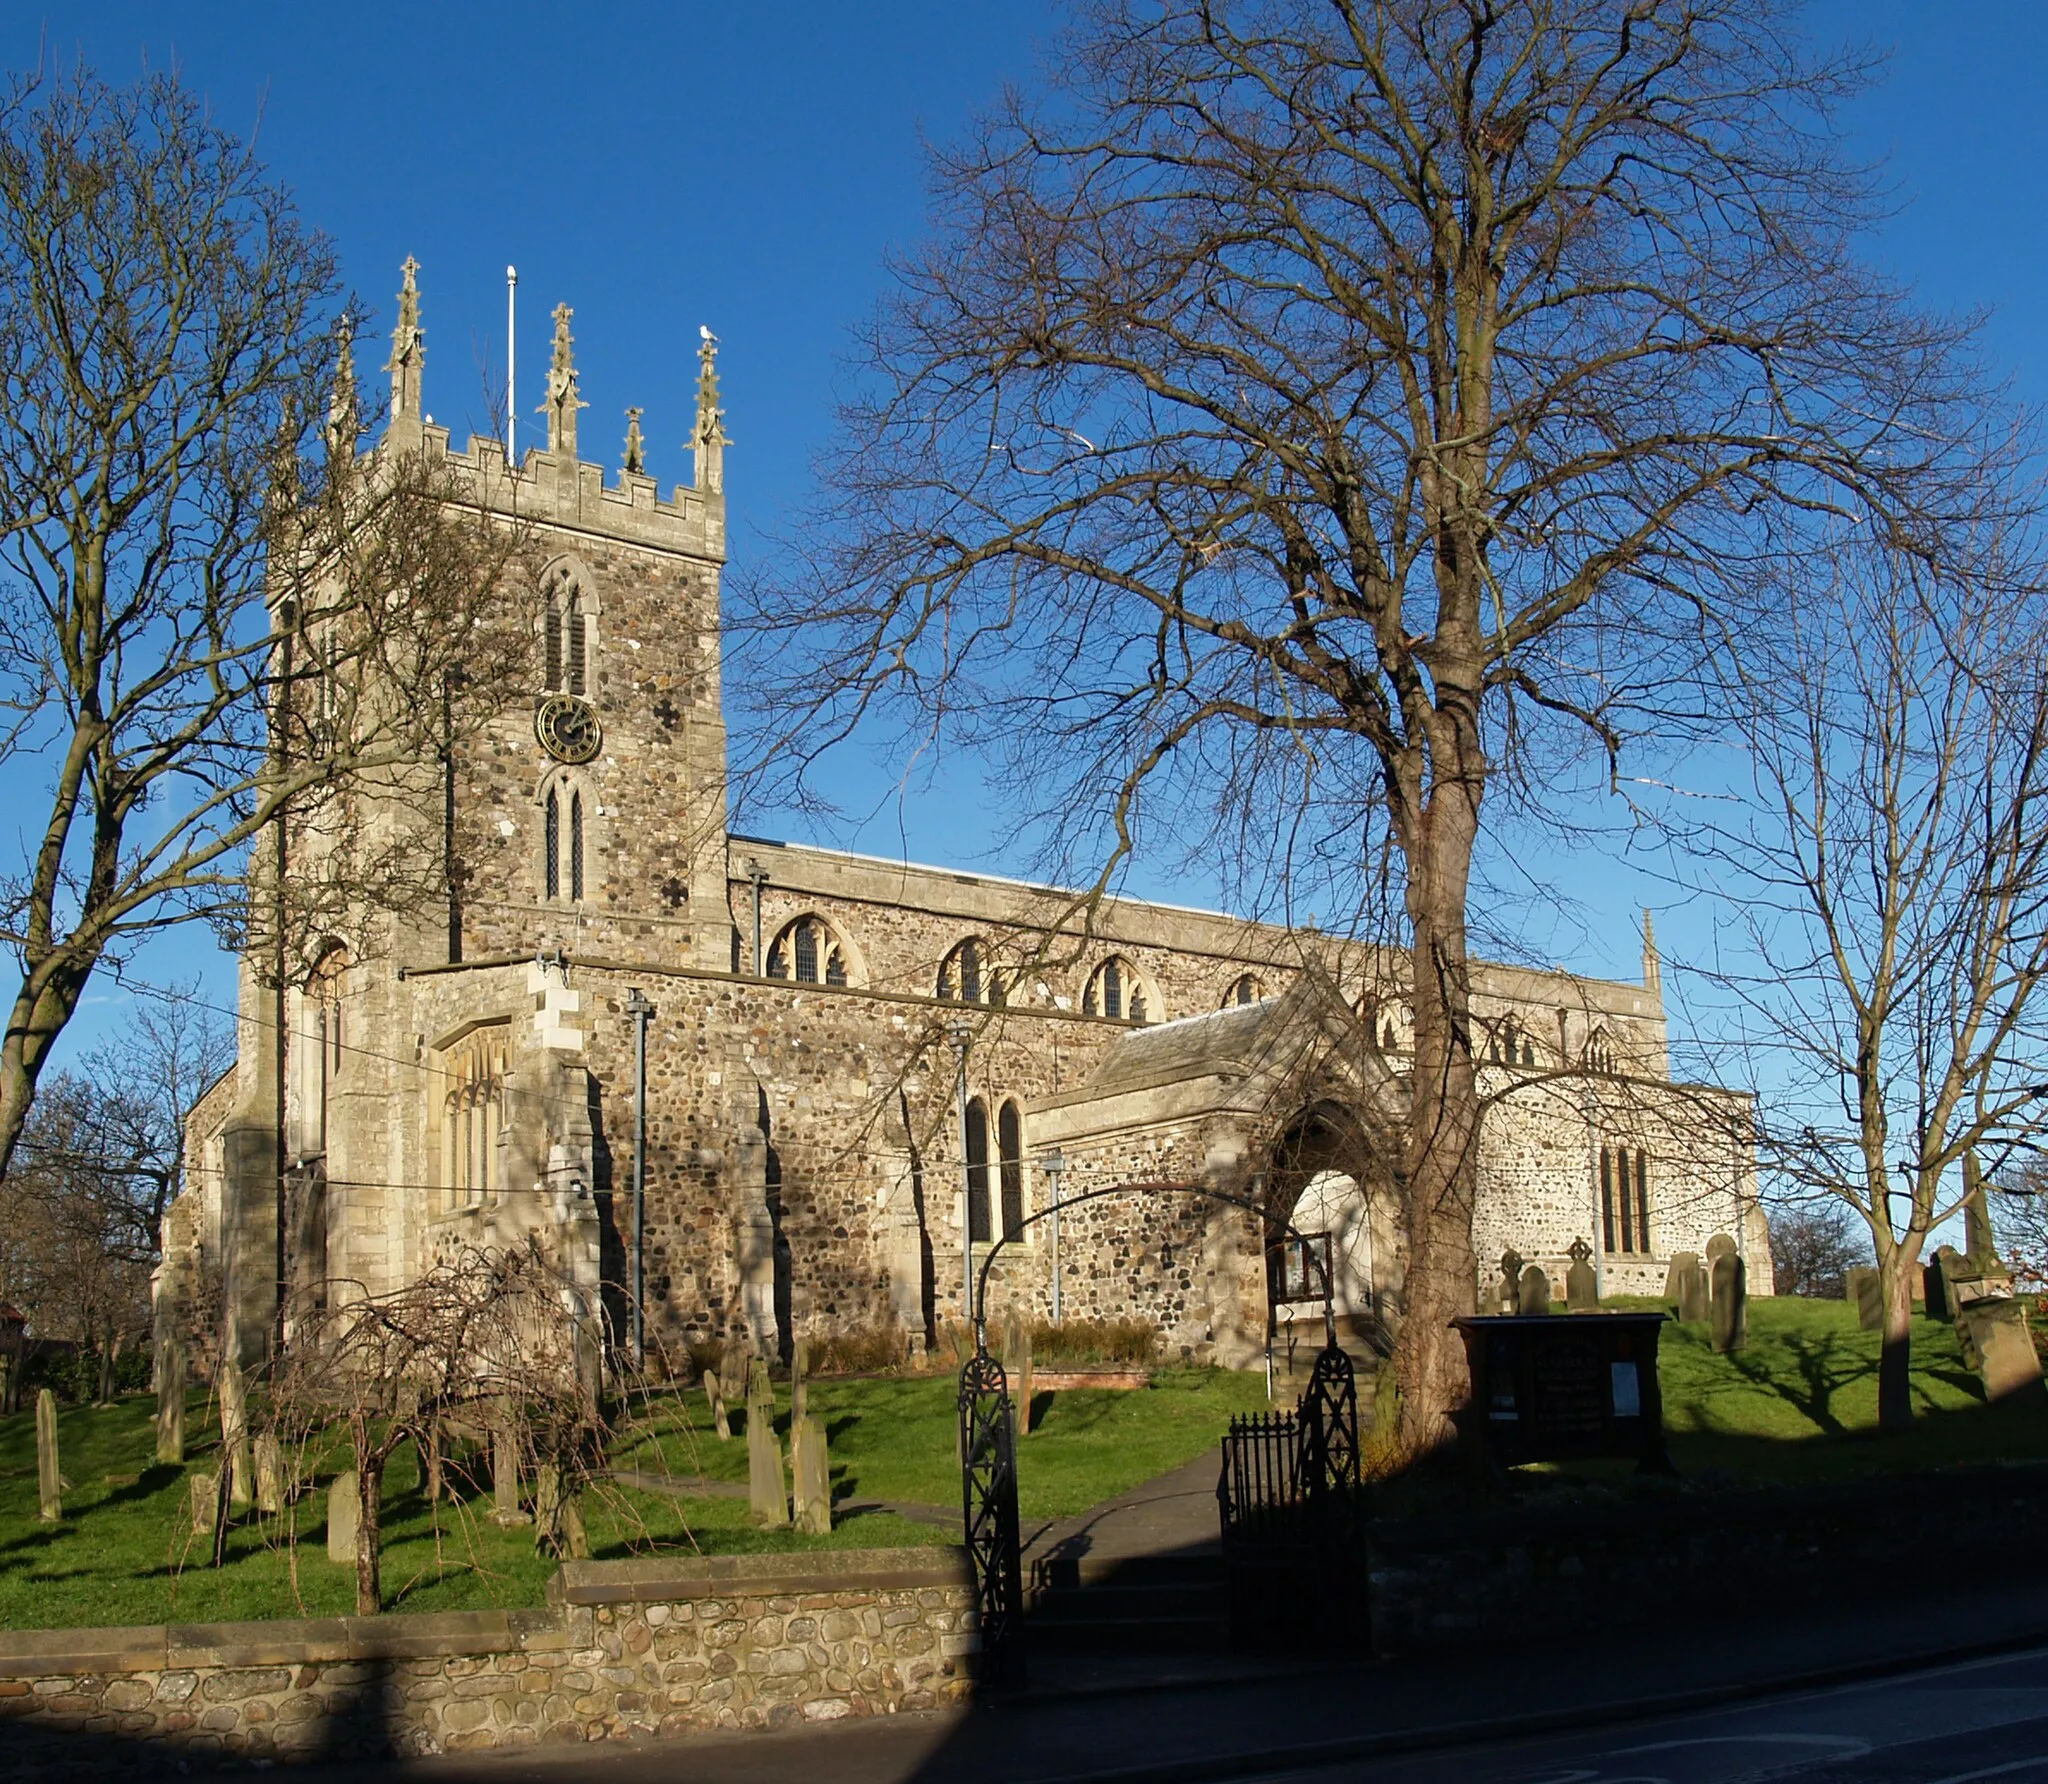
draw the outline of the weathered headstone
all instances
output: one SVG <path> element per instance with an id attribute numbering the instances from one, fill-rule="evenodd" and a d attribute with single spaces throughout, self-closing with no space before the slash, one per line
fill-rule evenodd
<path id="1" fill-rule="evenodd" d="M 338 1565 L 354 1566 L 361 1518 L 361 1502 L 357 1475 L 351 1470 L 336 1477 L 329 1490 L 326 1527 L 326 1550 L 329 1561 Z"/>
<path id="2" fill-rule="evenodd" d="M 159 1347 L 157 1376 L 156 1459 L 160 1464 L 181 1465 L 184 1459 L 184 1430 L 187 1375 L 185 1346 L 177 1337 L 167 1337 Z"/>
<path id="3" fill-rule="evenodd" d="M 716 1372 L 707 1368 L 703 1374 L 702 1383 L 716 1435 L 720 1441 L 728 1441 L 731 1434 L 728 1414 L 720 1380 Z"/>
<path id="4" fill-rule="evenodd" d="M 749 1368 L 747 1402 L 747 1436 L 749 1459 L 749 1494 L 752 1513 L 770 1527 L 781 1527 L 788 1522 L 788 1500 L 781 1452 L 774 1435 L 774 1404 L 765 1360 L 756 1358 Z"/>
<path id="5" fill-rule="evenodd" d="M 1500 1261 L 1501 1275 L 1495 1289 L 1496 1310 L 1503 1315 L 1513 1315 L 1519 1313 L 1523 1260 L 1518 1252 L 1511 1248 L 1504 1252 Z"/>
<path id="6" fill-rule="evenodd" d="M 219 1479 L 216 1473 L 201 1471 L 190 1475 L 188 1484 L 189 1508 L 192 1534 L 211 1536 L 214 1531 L 218 1508 Z"/>
<path id="7" fill-rule="evenodd" d="M 559 1553 L 563 1550 L 562 1509 L 564 1501 L 560 1468 L 554 1462 L 543 1462 L 536 1468 L 534 1476 L 534 1506 L 533 1517 L 536 1547 Z"/>
<path id="8" fill-rule="evenodd" d="M 577 1495 L 568 1494 L 561 1501 L 560 1516 L 562 1537 L 567 1556 L 571 1559 L 587 1559 L 590 1552 L 587 1532 Z"/>
<path id="9" fill-rule="evenodd" d="M 1520 1278 L 1517 1311 L 1520 1315 L 1542 1315 L 1548 1313 L 1550 1302 L 1550 1280 L 1547 1272 L 1540 1264 L 1530 1263 L 1523 1270 Z"/>
<path id="10" fill-rule="evenodd" d="M 1571 1312 L 1597 1311 L 1598 1306 L 1598 1279 L 1591 1263 L 1592 1249 L 1583 1238 L 1576 1237 L 1568 1253 L 1572 1260 L 1566 1276 L 1567 1304 Z"/>
<path id="11" fill-rule="evenodd" d="M 1690 1251 L 1674 1253 L 1669 1263 L 1663 1295 L 1666 1300 L 1677 1301 L 1682 1299 L 1685 1276 L 1688 1271 L 1697 1272 L 1700 1268 L 1700 1255 Z"/>
<path id="12" fill-rule="evenodd" d="M 501 1419 L 492 1427 L 493 1505 L 492 1521 L 502 1528 L 518 1527 L 531 1521 L 520 1505 L 520 1475 L 517 1431 L 509 1420 Z"/>
<path id="13" fill-rule="evenodd" d="M 55 1400 L 50 1389 L 44 1388 L 38 1392 L 36 1408 L 37 1470 L 40 1521 L 53 1522 L 62 1517 L 62 1480 L 60 1468 Z"/>
<path id="14" fill-rule="evenodd" d="M 248 1506 L 253 1498 L 253 1458 L 247 1413 L 247 1393 L 244 1372 L 231 1355 L 222 1362 L 219 1372 L 220 1402 L 223 1448 L 227 1456 L 231 1505 Z"/>
<path id="15" fill-rule="evenodd" d="M 1929 1318 L 1952 1322 L 1957 1316 L 1956 1298 L 1951 1285 L 1956 1266 L 1963 1261 L 1952 1246 L 1944 1245 L 1937 1249 L 1923 1271 L 1925 1310 Z"/>
<path id="16" fill-rule="evenodd" d="M 1704 1324 L 1709 1322 L 1711 1313 L 1711 1296 L 1707 1272 L 1697 1254 L 1683 1254 L 1686 1263 L 1678 1284 L 1678 1318 L 1682 1323 Z"/>
<path id="17" fill-rule="evenodd" d="M 1730 1249 L 1714 1257 L 1712 1268 L 1711 1344 L 1714 1351 L 1723 1354 L 1742 1349 L 1746 1342 L 1746 1268 L 1740 1256 Z"/>
<path id="18" fill-rule="evenodd" d="M 792 1429 L 793 1450 L 801 1459 L 796 1471 L 795 1490 L 798 1527 L 808 1534 L 828 1535 L 832 1527 L 828 1451 L 823 1421 L 815 1417 L 807 1417 L 801 1424 L 803 1439 L 800 1451 L 795 1448 L 796 1426 Z"/>
<path id="19" fill-rule="evenodd" d="M 804 1340 L 798 1338 L 792 1346 L 791 1359 L 792 1432 L 807 1415 L 808 1405 L 807 1395 L 808 1347 Z"/>
<path id="20" fill-rule="evenodd" d="M 1739 1248 L 1733 1237 L 1725 1233 L 1718 1233 L 1709 1238 L 1705 1250 L 1706 1263 L 1710 1266 L 1722 1256 L 1735 1256 L 1739 1254 Z"/>
<path id="21" fill-rule="evenodd" d="M 1975 1302 L 1965 1312 L 1958 1324 L 1966 1328 L 1973 1365 L 1983 1380 L 1987 1400 L 1996 1403 L 2027 1397 L 2038 1399 L 2042 1393 L 2042 1367 L 2029 1329 L 2025 1304 L 2016 1298 Z"/>
<path id="22" fill-rule="evenodd" d="M 280 1444 L 276 1436 L 267 1430 L 256 1438 L 254 1444 L 255 1500 L 258 1511 L 275 1515 L 283 1510 L 285 1496 L 283 1458 Z"/>
<path id="23" fill-rule="evenodd" d="M 1883 1324 L 1882 1286 L 1880 1272 L 1874 1267 L 1860 1266 L 1847 1269 L 1844 1277 L 1845 1299 L 1856 1307 L 1860 1329 L 1868 1331 L 1879 1330 Z"/>

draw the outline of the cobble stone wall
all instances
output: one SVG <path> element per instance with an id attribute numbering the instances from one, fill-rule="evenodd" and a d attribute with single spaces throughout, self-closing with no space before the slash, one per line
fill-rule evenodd
<path id="1" fill-rule="evenodd" d="M 698 1729 L 757 1729 L 941 1706 L 966 1694 L 977 1641 L 963 1555 L 954 1550 L 906 1549 L 790 1556 L 568 1563 L 551 1587 L 548 1610 L 93 1630 L 0 1632 L 0 1721 L 7 1724 L 0 1778 L 40 1776 L 69 1753 L 106 1754 L 109 1741 L 278 1761 L 423 1754 L 679 1734 Z"/>

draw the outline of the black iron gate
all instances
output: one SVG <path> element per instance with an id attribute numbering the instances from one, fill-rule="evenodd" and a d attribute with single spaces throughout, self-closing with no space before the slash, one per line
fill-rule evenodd
<path id="1" fill-rule="evenodd" d="M 1023 1615 L 1014 1411 L 1002 1365 L 983 1348 L 969 1358 L 961 1373 L 958 1401 L 964 1500 L 963 1522 L 979 1620 L 981 1651 L 979 1679 L 988 1686 L 1015 1686 L 1024 1683 Z"/>
<path id="2" fill-rule="evenodd" d="M 1217 1493 L 1233 1639 L 1257 1647 L 1362 1646 L 1369 1632 L 1365 1539 L 1354 1370 L 1350 1358 L 1333 1341 L 1318 1355 L 1309 1383 L 1295 1411 L 1235 1416 L 1225 1441 Z"/>

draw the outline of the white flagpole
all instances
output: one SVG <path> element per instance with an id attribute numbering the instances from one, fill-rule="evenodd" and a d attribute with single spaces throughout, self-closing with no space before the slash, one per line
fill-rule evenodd
<path id="1" fill-rule="evenodd" d="M 506 419 L 505 445 L 508 468 L 516 472 L 517 462 L 515 440 L 516 420 L 516 292 L 518 277 L 515 265 L 508 264 L 506 268 L 508 309 Z"/>

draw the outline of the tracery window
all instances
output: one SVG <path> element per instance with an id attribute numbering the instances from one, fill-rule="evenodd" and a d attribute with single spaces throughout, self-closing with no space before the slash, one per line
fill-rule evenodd
<path id="1" fill-rule="evenodd" d="M 508 1027 L 500 1022 L 473 1030 L 442 1055 L 441 1180 L 450 1209 L 473 1205 L 501 1190 L 500 1142 L 502 1135 Z"/>
<path id="2" fill-rule="evenodd" d="M 1488 1057 L 1491 1062 L 1530 1067 L 1537 1064 L 1534 1040 L 1511 1013 L 1496 1022 L 1489 1034 Z"/>
<path id="3" fill-rule="evenodd" d="M 1611 1038 L 1604 1029 L 1597 1029 L 1589 1037 L 1586 1043 L 1584 1055 L 1586 1068 L 1590 1071 L 1601 1073 L 1615 1073 L 1618 1069 L 1618 1062 Z"/>
<path id="4" fill-rule="evenodd" d="M 764 972 L 766 977 L 844 987 L 849 982 L 846 950 L 824 919 L 808 914 L 789 922 L 775 937 L 767 953 Z"/>
<path id="5" fill-rule="evenodd" d="M 592 608 L 576 571 L 566 564 L 549 571 L 543 586 L 543 674 L 545 691 L 584 697 L 588 692 L 588 664 L 591 648 Z"/>
<path id="6" fill-rule="evenodd" d="M 1604 1245 L 1609 1255 L 1649 1254 L 1651 1250 L 1649 1189 L 1646 1152 L 1625 1146 L 1602 1146 L 1599 1166 Z"/>
<path id="7" fill-rule="evenodd" d="M 980 937 L 970 937 L 956 945 L 941 964 L 936 991 L 938 999 L 949 1002 L 1003 1005 L 1007 1001 L 1008 987 L 1002 972 L 991 964 L 986 944 Z"/>
<path id="8" fill-rule="evenodd" d="M 1083 999 L 1083 1012 L 1143 1024 L 1154 1018 L 1144 984 L 1128 961 L 1119 956 L 1112 956 L 1098 967 L 1088 982 Z"/>
<path id="9" fill-rule="evenodd" d="M 1021 1237 L 1024 1218 L 1024 1162 L 1021 1112 L 1016 1100 L 1010 1099 L 1001 1104 L 997 1133 L 1003 1237 L 1013 1242 Z"/>
<path id="10" fill-rule="evenodd" d="M 1249 972 L 1239 976 L 1228 989 L 1223 1000 L 1223 1007 L 1245 1007 L 1261 1001 L 1264 995 L 1263 988 L 1258 978 Z"/>

